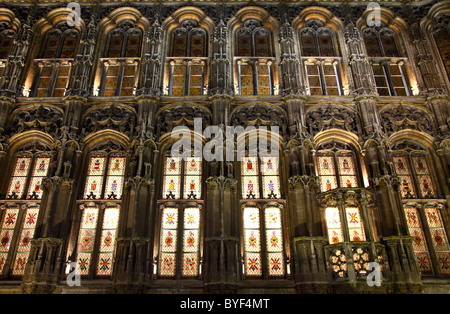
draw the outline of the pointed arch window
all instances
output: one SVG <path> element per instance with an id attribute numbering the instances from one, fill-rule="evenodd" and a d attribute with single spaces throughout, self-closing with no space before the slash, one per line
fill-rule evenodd
<path id="1" fill-rule="evenodd" d="M 138 73 L 142 42 L 142 31 L 130 21 L 125 21 L 120 24 L 108 34 L 106 48 L 100 61 L 102 68 L 102 74 L 101 81 L 98 93 L 99 96 L 130 96 L 134 95 L 137 84 Z"/>
<path id="2" fill-rule="evenodd" d="M 325 192 L 337 188 L 350 188 L 359 187 L 360 183 L 354 151 L 348 145 L 337 143 L 323 144 L 318 150 L 316 154 L 316 159 L 317 171 L 319 178 L 321 192 Z"/>
<path id="3" fill-rule="evenodd" d="M 87 171 L 82 200 L 78 200 L 80 211 L 80 223 L 78 231 L 78 237 L 76 249 L 76 260 L 80 268 L 80 275 L 88 278 L 103 277 L 110 277 L 112 273 L 114 258 L 118 224 L 120 212 L 120 207 L 123 190 L 126 160 L 126 156 L 122 148 L 118 145 L 111 143 L 100 146 L 89 154 L 87 164 Z"/>
<path id="4" fill-rule="evenodd" d="M 399 51 L 396 35 L 394 31 L 384 26 L 378 27 L 367 28 L 363 30 L 363 36 L 370 63 L 372 64 L 373 75 L 378 94 L 381 96 L 407 96 L 411 95 L 410 87 L 406 73 L 405 65 L 407 58 Z"/>
<path id="5" fill-rule="evenodd" d="M 261 278 L 284 277 L 286 273 L 285 255 L 284 257 L 282 210 L 279 207 L 269 206 L 262 208 L 254 206 L 244 206 L 242 211 L 243 229 L 244 253 L 243 257 L 244 265 L 244 275 L 248 278 Z"/>
<path id="6" fill-rule="evenodd" d="M 202 187 L 201 183 L 202 169 L 202 158 L 193 156 L 184 158 L 169 155 L 165 155 L 164 162 L 162 196 L 160 201 L 161 205 L 161 226 L 159 234 L 159 253 L 157 270 L 159 278 L 198 278 L 200 275 L 201 259 L 200 253 L 201 231 L 201 219 Z M 181 200 L 190 200 L 189 203 L 179 201 Z"/>
<path id="7" fill-rule="evenodd" d="M 301 59 L 304 70 L 304 76 L 309 95 L 341 95 L 343 94 L 339 75 L 342 59 L 337 51 L 338 50 L 334 40 L 334 33 L 328 28 L 323 25 L 320 21 L 312 20 L 305 27 L 300 30 L 300 38 L 302 55 Z"/>
<path id="8" fill-rule="evenodd" d="M 273 56 L 273 51 L 272 34 L 268 29 L 262 26 L 260 22 L 254 19 L 249 19 L 245 21 L 243 26 L 236 31 L 236 43 L 235 56 L 237 91 L 239 95 L 275 95 L 275 59 Z"/>
<path id="9" fill-rule="evenodd" d="M 448 77 L 450 81 L 450 28 L 448 18 L 444 20 L 433 28 L 433 36 L 437 47 Z"/>
<path id="10" fill-rule="evenodd" d="M 421 205 L 415 206 L 407 205 L 404 207 L 406 219 L 410 235 L 414 238 L 413 243 L 413 247 L 418 265 L 419 269 L 423 275 L 439 274 L 450 275 L 450 249 L 448 237 L 448 233 L 446 232 L 441 214 L 441 210 L 442 206 L 436 206 L 436 204 L 428 204 L 422 207 Z"/>
<path id="11" fill-rule="evenodd" d="M 427 151 L 414 143 L 403 142 L 398 144 L 394 148 L 393 161 L 396 172 L 401 181 L 400 190 L 402 197 L 406 199 L 413 198 L 417 198 L 428 199 L 437 197 L 437 192 L 433 181 L 429 164 Z"/>
<path id="12" fill-rule="evenodd" d="M 45 35 L 42 46 L 37 58 L 33 59 L 36 70 L 33 84 L 29 96 L 32 97 L 63 97 L 65 94 L 70 74 L 71 67 L 73 63 L 79 40 L 79 34 L 78 30 L 68 27 L 65 22 L 48 31 Z"/>
<path id="13" fill-rule="evenodd" d="M 4 203 L 0 212 L 0 276 L 8 276 L 19 277 L 23 275 L 30 251 L 31 245 L 31 239 L 33 239 L 39 213 L 39 201 L 42 197 L 43 192 L 42 185 L 44 179 L 48 176 L 51 158 L 51 154 L 46 147 L 36 144 L 22 148 L 16 156 L 10 182 Z"/>
<path id="14" fill-rule="evenodd" d="M 172 32 L 171 51 L 167 59 L 168 71 L 168 82 L 167 87 L 169 96 L 192 96 L 205 95 L 207 92 L 207 66 L 208 62 L 207 53 L 207 33 L 203 28 L 199 27 L 197 22 L 192 20 L 186 20 L 177 28 Z"/>

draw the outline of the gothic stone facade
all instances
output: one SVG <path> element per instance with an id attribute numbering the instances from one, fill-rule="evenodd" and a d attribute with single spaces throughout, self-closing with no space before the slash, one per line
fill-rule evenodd
<path id="1" fill-rule="evenodd" d="M 436 0 L 387 2 L 377 9 L 379 20 L 372 19 L 375 12 L 364 2 L 315 1 L 219 1 L 81 2 L 81 20 L 66 20 L 75 14 L 58 1 L 11 1 L 0 4 L 0 289 L 1 293 L 52 293 L 75 292 L 118 293 L 362 293 L 421 293 L 450 291 L 450 214 L 449 210 L 450 146 L 450 47 L 449 34 L 450 2 Z M 212 138 L 205 131 L 208 126 L 248 128 L 247 142 L 241 135 L 228 140 L 224 153 L 235 158 L 208 162 L 191 156 L 184 161 L 170 155 L 176 140 L 173 133 L 181 127 L 205 149 Z M 279 142 L 279 156 L 251 158 L 250 140 L 262 141 L 270 133 L 268 147 Z M 382 286 L 368 286 L 369 262 L 377 262 L 382 275 Z M 65 278 L 71 274 L 70 262 L 78 263 L 82 286 L 69 286 Z M 241 161 L 236 158 L 240 143 L 246 153 Z M 201 118 L 201 130 L 196 129 L 195 118 Z"/>

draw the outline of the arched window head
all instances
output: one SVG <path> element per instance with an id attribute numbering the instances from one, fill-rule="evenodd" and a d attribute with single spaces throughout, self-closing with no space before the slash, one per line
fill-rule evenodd
<path id="1" fill-rule="evenodd" d="M 121 199 L 122 195 L 124 179 L 126 155 L 116 144 L 107 144 L 98 148 L 90 153 L 88 163 L 85 186 L 83 195 L 83 199 Z"/>
<path id="2" fill-rule="evenodd" d="M 48 31 L 45 35 L 45 44 L 40 54 L 40 58 L 56 59 L 63 58 L 74 58 L 76 53 L 76 49 L 78 44 L 79 38 L 79 33 L 76 29 L 68 27 L 66 23 L 63 23 L 55 28 Z"/>
<path id="3" fill-rule="evenodd" d="M 315 20 L 311 20 L 299 31 L 302 56 L 301 58 L 304 69 L 305 81 L 307 86 L 307 90 L 310 95 L 342 95 L 342 87 L 340 81 L 340 68 L 341 58 L 335 48 L 333 31 L 324 25 L 321 21 Z"/>
<path id="4" fill-rule="evenodd" d="M 127 20 L 122 22 L 115 28 L 108 33 L 106 47 L 102 58 L 100 58 L 100 63 L 102 74 L 99 89 L 95 91 L 95 95 L 104 96 L 130 96 L 134 95 L 137 84 L 138 71 L 142 44 L 142 31 L 131 21 Z"/>
<path id="5" fill-rule="evenodd" d="M 200 270 L 201 210 L 201 205 L 195 200 L 201 200 L 202 196 L 202 157 L 196 157 L 192 154 L 183 158 L 179 156 L 173 156 L 168 152 L 164 158 L 163 180 L 162 184 L 161 209 L 160 239 L 158 265 L 158 277 L 163 278 L 195 278 L 199 276 Z"/>
<path id="6" fill-rule="evenodd" d="M 171 57 L 207 57 L 207 34 L 204 29 L 199 27 L 197 22 L 192 20 L 186 20 L 181 24 L 179 28 L 175 29 L 172 33 L 172 50 Z"/>
<path id="7" fill-rule="evenodd" d="M 41 199 L 43 193 L 42 186 L 43 181 L 48 174 L 52 156 L 47 147 L 39 144 L 31 144 L 33 145 L 28 145 L 21 149 L 17 154 L 7 194 L 7 199 Z"/>
<path id="8" fill-rule="evenodd" d="M 78 30 L 70 27 L 65 22 L 60 24 L 45 33 L 42 42 L 44 44 L 40 47 L 40 51 L 34 61 L 34 67 L 35 71 L 34 81 L 29 95 L 32 97 L 63 97 L 65 94 L 70 74 L 71 66 L 76 53 L 80 37 Z"/>
<path id="9" fill-rule="evenodd" d="M 135 27 L 134 23 L 130 21 L 124 21 L 111 31 L 108 36 L 109 40 L 106 52 L 105 57 L 109 58 L 132 57 L 140 57 L 141 51 L 142 32 L 139 28 Z"/>
<path id="10" fill-rule="evenodd" d="M 19 277 L 23 275 L 25 271 L 25 266 L 27 262 L 31 247 L 31 239 L 33 239 L 39 214 L 39 202 L 43 195 L 43 184 L 45 179 L 49 174 L 50 163 L 52 158 L 52 154 L 47 146 L 42 145 L 38 143 L 33 143 L 20 149 L 16 154 L 6 200 L 15 200 L 14 203 L 6 203 L 4 210 L 0 211 L 0 275 L 7 276 Z M 29 203 L 28 200 L 34 200 Z M 22 203 L 20 207 L 18 203 Z"/>
<path id="11" fill-rule="evenodd" d="M 236 35 L 237 49 L 236 56 L 243 57 L 272 57 L 271 38 L 271 32 L 266 28 L 261 26 L 260 22 L 254 19 L 249 19 L 244 22 L 243 26 L 236 31 Z"/>
<path id="12" fill-rule="evenodd" d="M 339 54 L 336 54 L 333 42 L 333 32 L 328 28 L 323 25 L 323 23 L 317 20 L 313 20 L 308 22 L 306 26 L 300 30 L 301 45 L 302 51 L 302 56 L 321 56 L 325 57 L 330 56 L 336 56 Z"/>
<path id="13" fill-rule="evenodd" d="M 441 58 L 445 68 L 450 81 L 450 22 L 450 18 L 447 16 L 443 17 L 435 27 L 433 27 L 433 36 Z"/>
<path id="14" fill-rule="evenodd" d="M 402 197 L 406 199 L 411 198 L 420 198 L 424 199 L 435 198 L 437 197 L 437 192 L 433 182 L 429 162 L 429 154 L 423 147 L 411 142 L 405 141 L 397 144 L 393 147 L 392 162 L 393 160 L 395 170 L 401 181 L 400 190 Z"/>
<path id="15" fill-rule="evenodd" d="M 337 188 L 354 188 L 360 186 L 359 173 L 359 167 L 357 167 L 354 151 L 347 145 L 339 143 L 327 143 L 322 145 L 317 149 L 316 158 L 316 166 L 319 177 L 321 191 L 324 192 Z"/>
<path id="16" fill-rule="evenodd" d="M 363 30 L 363 36 L 370 63 L 372 64 L 374 79 L 378 94 L 381 96 L 408 96 L 411 94 L 408 79 L 406 75 L 406 70 L 404 65 L 407 60 L 398 48 L 397 37 L 395 32 L 391 29 L 382 25 L 383 26 L 368 27 Z"/>
<path id="17" fill-rule="evenodd" d="M 205 95 L 207 91 L 207 68 L 208 63 L 207 54 L 207 34 L 206 30 L 198 26 L 197 22 L 193 20 L 186 20 L 177 28 L 172 32 L 171 37 L 172 38 L 169 55 L 167 59 L 168 78 L 167 87 L 167 93 L 171 96 L 192 96 Z"/>
<path id="18" fill-rule="evenodd" d="M 237 81 L 236 87 L 238 95 L 275 95 L 275 90 L 274 83 L 276 78 L 275 75 L 275 59 L 273 58 L 272 41 L 272 33 L 266 28 L 262 26 L 260 22 L 254 19 L 247 19 L 242 26 L 236 30 L 236 47 L 235 51 L 236 73 L 235 77 Z"/>

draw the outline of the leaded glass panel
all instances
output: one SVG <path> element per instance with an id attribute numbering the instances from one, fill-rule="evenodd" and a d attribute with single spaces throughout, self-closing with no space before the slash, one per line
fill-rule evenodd
<path id="1" fill-rule="evenodd" d="M 341 227 L 341 222 L 340 218 L 339 209 L 337 208 L 327 208 L 325 212 L 326 214 L 326 218 L 328 233 L 329 243 L 332 244 L 343 242 L 343 237 Z"/>
<path id="2" fill-rule="evenodd" d="M 244 244 L 245 272 L 246 276 L 259 276 L 262 274 L 261 259 L 261 250 L 260 227 L 260 217 L 258 208 L 251 207 L 247 207 L 243 209 L 243 216 L 244 238 L 245 243 Z"/>
<path id="3" fill-rule="evenodd" d="M 346 208 L 347 219 L 348 227 L 349 231 L 350 241 L 364 241 L 366 240 L 363 226 L 359 210 L 358 208 Z"/>

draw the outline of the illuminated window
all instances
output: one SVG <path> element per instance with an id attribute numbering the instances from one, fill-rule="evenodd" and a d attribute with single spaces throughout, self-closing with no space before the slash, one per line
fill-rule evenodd
<path id="1" fill-rule="evenodd" d="M 201 157 L 189 157 L 184 160 L 180 157 L 173 157 L 167 156 L 165 160 L 162 197 L 164 199 L 178 199 L 182 198 L 187 199 L 201 199 Z"/>
<path id="2" fill-rule="evenodd" d="M 278 174 L 279 161 L 278 157 L 243 157 L 241 163 L 242 199 L 277 199 L 281 198 L 280 191 L 279 172 Z"/>
<path id="3" fill-rule="evenodd" d="M 167 60 L 169 76 L 168 85 L 168 94 L 172 96 L 184 96 L 189 95 L 193 96 L 206 94 L 207 76 L 207 34 L 205 30 L 199 27 L 195 21 L 188 20 L 183 22 L 179 28 L 175 29 L 172 33 L 172 44 L 170 56 Z"/>
<path id="4" fill-rule="evenodd" d="M 328 207 L 325 212 L 328 234 L 328 239 L 330 244 L 340 243 L 346 241 L 365 241 L 366 239 L 362 220 L 359 209 L 356 207 L 350 207 L 346 208 L 342 214 L 339 208 L 332 207 Z M 346 224 L 346 229 L 349 233 L 345 233 L 343 223 Z"/>
<path id="5" fill-rule="evenodd" d="M 17 157 L 13 173 L 10 182 L 7 195 L 7 199 L 40 199 L 42 196 L 42 184 L 44 179 L 47 175 L 50 162 L 50 156 L 46 155 L 39 155 L 33 157 L 29 155 L 23 155 L 18 157 Z"/>
<path id="6" fill-rule="evenodd" d="M 424 150 L 396 150 L 393 155 L 393 161 L 396 172 L 401 181 L 400 188 L 402 198 L 436 198 L 437 194 L 431 175 L 429 165 L 428 167 L 427 155 Z"/>
<path id="7" fill-rule="evenodd" d="M 286 272 L 285 259 L 283 245 L 283 241 L 282 218 L 281 209 L 277 207 L 269 206 L 264 209 L 260 209 L 256 207 L 243 207 L 243 229 L 244 251 L 244 273 L 246 277 L 284 277 Z"/>
<path id="8" fill-rule="evenodd" d="M 439 209 L 434 206 L 427 205 L 423 209 L 419 209 L 409 206 L 404 206 L 405 213 L 410 235 L 414 237 L 413 246 L 419 269 L 423 275 L 437 273 L 450 274 L 450 249 L 447 234 L 444 227 L 442 217 Z"/>
<path id="9" fill-rule="evenodd" d="M 300 39 L 302 52 L 302 56 L 301 60 L 304 68 L 305 80 L 308 90 L 308 95 L 342 95 L 341 85 L 339 75 L 339 67 L 341 62 L 341 58 L 335 49 L 335 45 L 333 39 L 333 32 L 318 21 L 315 20 L 308 22 L 307 26 L 300 30 Z"/>
<path id="10" fill-rule="evenodd" d="M 30 94 L 31 97 L 61 97 L 65 96 L 66 89 L 69 79 L 70 71 L 79 41 L 79 34 L 77 30 L 72 28 L 66 29 L 65 23 L 47 32 L 44 37 L 44 44 L 42 48 L 34 62 L 36 72 Z"/>
<path id="11" fill-rule="evenodd" d="M 126 157 L 121 153 L 113 153 L 109 155 L 106 155 L 102 153 L 93 153 L 90 157 L 89 162 L 85 187 L 83 195 L 84 199 L 120 199 L 122 195 L 123 183 L 125 168 L 125 163 Z"/>
<path id="12" fill-rule="evenodd" d="M 353 150 L 345 145 L 338 144 L 337 146 L 333 146 L 326 145 L 318 149 L 316 156 L 316 160 L 317 170 L 319 177 L 321 191 L 323 192 L 340 187 L 341 188 L 348 188 L 359 187 L 359 183 Z"/>
<path id="13" fill-rule="evenodd" d="M 169 155 L 164 160 L 161 214 L 161 225 L 159 245 L 158 274 L 159 278 L 197 278 L 200 274 L 200 237 L 201 207 L 194 204 L 197 199 L 201 202 L 202 194 L 202 157 L 188 157 L 184 159 L 180 157 L 173 157 Z M 195 202 L 188 205 L 184 203 L 177 203 L 176 200 L 184 200 L 191 200 Z M 171 201 L 170 206 L 165 204 L 166 201 Z M 177 205 L 173 205 L 174 200 Z"/>
<path id="14" fill-rule="evenodd" d="M 381 96 L 407 96 L 411 95 L 410 88 L 408 83 L 404 65 L 408 59 L 399 53 L 394 31 L 385 27 L 379 29 L 373 28 L 366 28 L 363 32 L 364 40 L 370 63 L 372 64 L 373 75 L 378 94 Z"/>
<path id="15" fill-rule="evenodd" d="M 272 50 L 271 34 L 269 30 L 261 26 L 260 22 L 254 19 L 249 19 L 245 21 L 243 26 L 236 31 L 236 43 L 235 60 L 237 76 L 237 86 L 239 95 L 274 95 L 275 90 L 274 85 L 274 67 L 275 61 Z"/>
<path id="16" fill-rule="evenodd" d="M 80 230 L 78 235 L 76 260 L 80 269 L 80 275 L 85 276 L 93 274 L 98 277 L 108 277 L 112 275 L 112 269 L 113 265 L 118 223 L 120 210 L 116 207 L 107 207 L 104 209 L 100 209 L 96 206 L 88 207 L 83 206 L 81 219 Z"/>
<path id="17" fill-rule="evenodd" d="M 106 49 L 100 61 L 102 65 L 102 76 L 98 96 L 130 96 L 134 95 L 137 82 L 140 54 L 141 56 L 142 35 L 142 31 L 134 25 L 131 21 L 127 20 L 120 24 L 108 34 Z"/>
<path id="18" fill-rule="evenodd" d="M 200 231 L 200 209 L 196 207 L 188 207 L 181 209 L 170 207 L 162 208 L 160 242 L 159 265 L 158 273 L 160 277 L 178 277 L 177 270 L 182 277 L 198 277 L 199 273 Z"/>
<path id="19" fill-rule="evenodd" d="M 39 207 L 28 207 L 23 212 L 16 207 L 12 207 L 4 210 L 0 220 L 0 275 L 3 271 L 4 276 L 5 275 L 8 257 L 9 253 L 12 262 L 11 269 L 9 269 L 10 276 L 23 276 L 30 251 L 31 245 L 31 239 L 33 239 L 39 212 Z M 14 247 L 12 240 L 15 234 L 18 234 L 18 240 Z M 22 217 L 22 220 L 18 220 Z"/>

